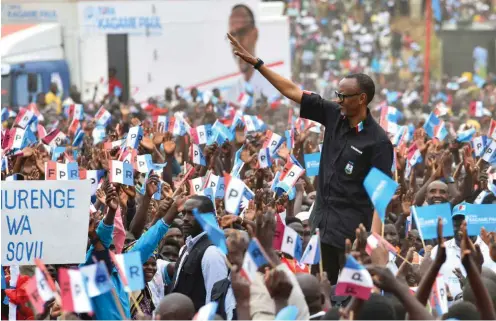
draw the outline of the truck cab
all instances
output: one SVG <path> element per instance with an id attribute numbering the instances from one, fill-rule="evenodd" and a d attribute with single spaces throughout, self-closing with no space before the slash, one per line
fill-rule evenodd
<path id="1" fill-rule="evenodd" d="M 11 25 L 2 25 L 2 38 L 0 42 L 0 48 L 2 60 L 1 71 L 1 107 L 9 107 L 16 110 L 36 101 L 38 94 L 49 92 L 52 81 L 57 83 L 59 96 L 63 99 L 68 96 L 70 81 L 69 69 L 64 57 L 61 29 L 58 24 L 41 24 L 27 26 Z"/>

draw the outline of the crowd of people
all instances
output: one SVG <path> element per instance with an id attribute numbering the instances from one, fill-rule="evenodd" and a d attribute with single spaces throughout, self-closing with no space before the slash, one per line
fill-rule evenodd
<path id="1" fill-rule="evenodd" d="M 327 275 L 321 264 L 327 260 L 314 251 L 320 242 L 310 222 L 320 180 L 306 157 L 321 153 L 326 128 L 320 123 L 298 117 L 300 107 L 284 98 L 254 97 L 249 104 L 243 101 L 226 101 L 219 90 L 201 92 L 197 89 L 167 88 L 163 96 L 151 98 L 146 102 L 121 102 L 112 87 L 103 102 L 83 102 L 74 88 L 65 102 L 56 97 L 57 86 L 26 108 L 2 110 L 2 181 L 46 180 L 46 162 L 77 163 L 80 170 L 97 170 L 105 172 L 90 202 L 87 261 L 71 265 L 1 267 L 6 283 L 2 282 L 2 319 L 21 319 L 136 319 L 205 320 L 296 319 L 300 320 L 369 319 L 496 319 L 496 230 L 482 230 L 478 236 L 467 233 L 465 204 L 496 204 L 496 157 L 483 158 L 496 135 L 496 77 L 488 73 L 480 83 L 473 71 L 455 78 L 444 77 L 431 83 L 429 103 L 423 104 L 421 48 L 406 31 L 390 29 L 394 14 L 406 14 L 405 1 L 362 1 L 358 13 L 345 1 L 302 4 L 291 23 L 295 80 L 305 89 L 333 99 L 340 80 L 349 73 L 368 73 L 376 82 L 376 93 L 369 110 L 387 134 L 394 147 L 394 164 L 388 174 L 399 184 L 383 219 L 382 233 L 374 234 L 363 225 L 350 227 L 357 235 L 345 241 L 346 263 L 340 275 Z M 59 300 L 56 289 L 41 311 L 34 307 L 24 286 L 39 270 L 47 280 L 59 280 L 61 270 L 79 268 L 103 261 L 112 290 L 90 298 L 91 313 L 74 313 Z M 425 240 L 412 212 L 417 208 L 450 203 L 452 221 L 438 222 L 437 237 Z M 145 285 L 130 295 L 112 255 L 139 252 Z M 349 261 L 364 279 L 371 278 L 370 293 L 365 299 L 352 287 L 342 290 Z M 134 165 L 133 183 L 126 185 L 112 181 L 110 161 L 127 161 Z M 442 1 L 445 20 L 459 19 L 456 8 L 467 5 L 462 1 Z M 489 2 L 476 1 L 474 14 L 490 20 Z M 143 135 L 135 147 L 127 146 L 129 131 L 138 127 Z M 136 158 L 148 154 L 153 165 L 147 171 L 138 170 Z M 20 127 L 31 133 L 14 146 L 12 130 Z M 434 116 L 445 126 L 445 135 L 430 130 L 429 124 Z M 443 238 L 443 225 L 453 225 L 454 237 Z M 284 175 L 295 168 L 299 170 L 296 180 L 285 179 Z M 341 190 L 339 196 L 349 199 L 355 197 L 350 190 Z M 32 115 L 28 123 L 22 123 L 18 115 Z M 287 242 L 288 235 L 299 241 L 295 246 Z M 257 272 L 251 273 L 248 262 L 254 262 Z M 230 198 L 232 192 L 241 191 L 242 197 Z M 371 236 L 380 244 L 372 247 Z M 65 149 L 54 156 L 57 146 Z"/>

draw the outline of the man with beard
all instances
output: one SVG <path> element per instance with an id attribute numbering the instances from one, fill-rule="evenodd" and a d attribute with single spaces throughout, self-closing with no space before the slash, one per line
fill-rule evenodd
<path id="1" fill-rule="evenodd" d="M 212 290 L 216 282 L 226 279 L 229 275 L 225 260 L 224 254 L 215 246 L 210 241 L 207 234 L 193 215 L 193 210 L 197 209 L 200 214 L 215 213 L 213 204 L 209 198 L 205 196 L 194 195 L 185 202 L 184 207 L 184 217 L 183 232 L 186 237 L 185 245 L 181 249 L 175 268 L 175 273 L 172 280 L 172 292 L 182 293 L 190 298 L 193 302 L 196 311 L 211 301 Z M 236 303 L 234 296 L 231 289 L 229 289 L 224 303 L 227 319 L 231 321 Z"/>

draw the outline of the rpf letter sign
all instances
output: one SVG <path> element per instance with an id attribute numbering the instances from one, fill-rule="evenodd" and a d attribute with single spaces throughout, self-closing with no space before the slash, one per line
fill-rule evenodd
<path id="1" fill-rule="evenodd" d="M 35 257 L 47 264 L 74 264 L 84 262 L 87 244 L 87 232 L 89 221 L 89 213 L 88 206 L 91 196 L 91 184 L 89 180 L 74 180 L 72 181 L 32 181 L 26 184 L 22 181 L 12 181 L 2 183 L 1 198 L 2 223 L 1 230 L 2 265 L 33 265 Z"/>

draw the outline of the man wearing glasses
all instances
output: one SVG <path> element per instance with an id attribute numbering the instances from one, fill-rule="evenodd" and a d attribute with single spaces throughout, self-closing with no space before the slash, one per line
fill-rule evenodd
<path id="1" fill-rule="evenodd" d="M 393 147 L 385 132 L 373 118 L 367 106 L 372 101 L 375 91 L 375 86 L 371 78 L 364 74 L 351 74 L 339 81 L 339 91 L 335 92 L 336 97 L 333 101 L 325 100 L 316 94 L 301 90 L 297 85 L 266 67 L 261 59 L 257 58 L 247 51 L 243 47 L 234 37 L 228 35 L 235 54 L 256 69 L 286 97 L 301 105 L 300 116 L 317 122 L 325 126 L 325 133 L 319 171 L 317 196 L 310 220 L 312 228 L 319 228 L 321 232 L 322 254 L 324 268 L 327 272 L 331 284 L 336 284 L 339 272 L 344 263 L 345 239 L 355 240 L 355 230 L 363 223 L 367 230 L 371 229 L 374 216 L 374 230 L 380 232 L 380 221 L 374 213 L 373 207 L 363 186 L 363 181 L 372 166 L 390 176 L 393 159 Z"/>
<path id="2" fill-rule="evenodd" d="M 262 75 L 255 73 L 252 66 L 239 57 L 235 56 L 239 69 L 242 75 L 227 92 L 227 100 L 236 101 L 241 93 L 252 91 L 256 100 L 261 98 L 262 93 L 267 99 L 279 93 Z M 255 56 L 255 49 L 258 36 L 258 29 L 255 24 L 255 20 L 253 12 L 249 7 L 243 4 L 238 4 L 232 8 L 229 20 L 229 32 L 251 55 Z"/>

